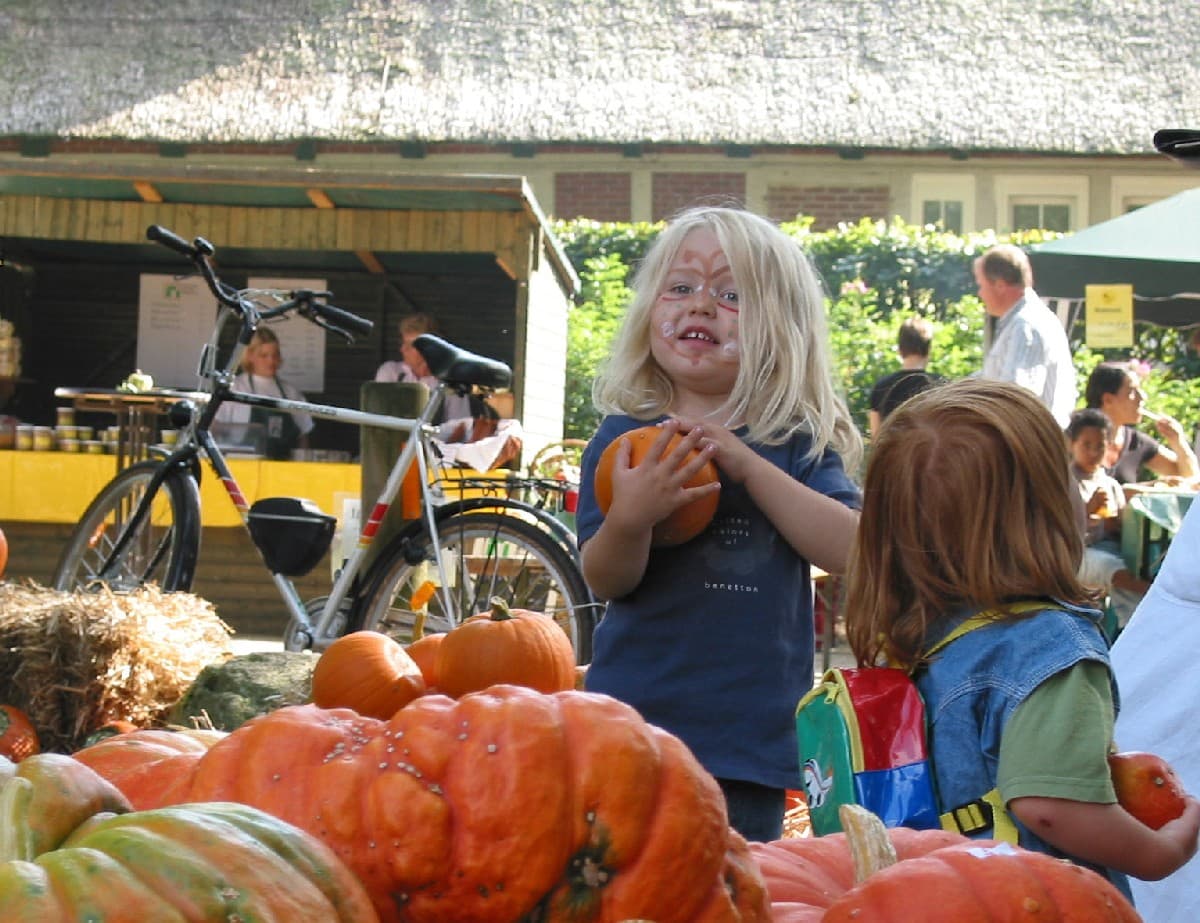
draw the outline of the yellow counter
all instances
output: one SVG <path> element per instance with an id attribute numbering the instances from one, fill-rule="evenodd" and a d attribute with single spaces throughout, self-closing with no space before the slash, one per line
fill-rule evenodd
<path id="1" fill-rule="evenodd" d="M 116 473 L 116 456 L 32 451 L 0 451 L 0 521 L 76 523 L 97 493 Z M 341 515 L 341 500 L 347 495 L 358 497 L 362 488 L 359 464 L 312 462 L 286 462 L 255 459 L 229 460 L 229 466 L 248 503 L 267 497 L 290 496 L 309 498 L 330 515 Z M 242 522 L 226 492 L 211 470 L 205 467 L 201 483 L 203 526 L 235 526 Z"/>

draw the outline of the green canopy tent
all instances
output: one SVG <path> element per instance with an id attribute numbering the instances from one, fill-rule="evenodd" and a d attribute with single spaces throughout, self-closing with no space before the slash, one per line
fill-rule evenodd
<path id="1" fill-rule="evenodd" d="M 1129 284 L 1133 286 L 1135 320 L 1162 326 L 1183 327 L 1200 324 L 1200 186 L 1065 237 L 1033 246 L 1029 252 L 1034 274 L 1035 288 L 1044 299 L 1083 299 L 1088 284 Z"/>

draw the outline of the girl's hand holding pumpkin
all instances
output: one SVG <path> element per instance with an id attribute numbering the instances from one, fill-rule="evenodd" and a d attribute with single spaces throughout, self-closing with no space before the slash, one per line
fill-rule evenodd
<path id="1" fill-rule="evenodd" d="M 749 476 L 754 464 L 762 459 L 736 435 L 727 428 L 710 422 L 700 422 L 679 421 L 681 431 L 691 435 L 700 433 L 700 446 L 713 450 L 712 460 L 726 477 L 734 483 L 743 483 Z"/>
<path id="2" fill-rule="evenodd" d="M 697 428 L 681 438 L 675 446 L 669 447 L 672 437 L 681 429 L 678 421 L 668 420 L 659 427 L 661 431 L 637 465 L 631 465 L 632 447 L 626 437 L 620 437 L 616 460 L 612 472 L 612 503 L 606 514 L 606 522 L 629 534 L 648 534 L 655 525 L 691 502 L 719 491 L 719 481 L 696 487 L 685 486 L 708 462 L 717 450 L 715 444 L 702 444 L 703 431 Z M 697 454 L 689 460 L 687 455 L 694 450 Z"/>

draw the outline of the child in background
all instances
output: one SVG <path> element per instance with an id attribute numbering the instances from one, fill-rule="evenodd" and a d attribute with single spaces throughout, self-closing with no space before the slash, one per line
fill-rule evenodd
<path id="1" fill-rule="evenodd" d="M 780 837 L 786 790 L 801 786 L 793 720 L 796 703 L 812 684 L 814 634 L 809 561 L 834 574 L 842 572 L 857 521 L 859 492 L 849 476 L 861 454 L 861 439 L 832 383 L 821 287 L 814 269 L 798 244 L 765 219 L 735 208 L 697 208 L 682 213 L 659 235 L 640 267 L 633 299 L 606 366 L 594 385 L 594 400 L 607 415 L 584 453 L 577 523 L 585 576 L 595 595 L 610 602 L 596 633 L 586 687 L 631 703 L 648 720 L 679 736 L 722 785 L 732 825 L 750 840 Z M 676 547 L 650 547 L 653 525 L 695 498 L 719 489 L 720 499 L 715 519 L 699 537 Z M 605 517 L 596 506 L 593 479 L 602 450 L 627 431 L 655 421 L 663 430 L 640 465 L 631 468 L 628 440 L 621 445 L 612 476 L 613 500 Z M 720 470 L 720 483 L 687 489 L 682 485 L 710 458 Z M 686 434 L 677 450 L 664 451 L 675 432 Z M 691 449 L 699 449 L 696 460 L 678 467 Z"/>
<path id="2" fill-rule="evenodd" d="M 1066 432 L 1070 445 L 1074 483 L 1087 514 L 1080 579 L 1086 585 L 1100 587 L 1111 596 L 1111 604 L 1117 615 L 1118 626 L 1123 627 L 1151 584 L 1127 570 L 1120 548 L 1121 513 L 1126 504 L 1123 487 L 1104 469 L 1103 463 L 1112 432 L 1112 422 L 1099 409 L 1085 408 L 1072 413 Z"/>
<path id="3" fill-rule="evenodd" d="M 1015 823 L 1020 845 L 1095 868 L 1129 894 L 1125 873 L 1146 879 L 1161 879 L 1194 855 L 1200 830 L 1200 802 L 1190 798 L 1183 816 L 1153 831 L 1118 806 L 1106 758 L 1112 744 L 1116 697 L 1105 640 L 1088 590 L 1077 577 L 1083 542 L 1070 504 L 1071 481 L 1063 432 L 1036 395 L 1009 383 L 963 379 L 916 396 L 888 418 L 873 449 L 865 481 L 862 519 L 850 562 L 847 606 L 850 643 L 861 664 L 891 663 L 911 671 L 926 704 L 930 751 L 943 813 L 998 791 L 999 801 Z M 996 610 L 995 621 L 960 637 L 926 662 L 925 652 L 970 615 Z M 1017 612 L 1014 603 L 1042 601 L 1045 607 Z M 981 826 L 969 835 L 994 836 L 994 826 Z"/>

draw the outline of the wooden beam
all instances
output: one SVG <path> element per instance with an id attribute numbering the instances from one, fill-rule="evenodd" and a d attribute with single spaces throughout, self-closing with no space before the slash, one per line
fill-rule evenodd
<path id="1" fill-rule="evenodd" d="M 320 209 L 332 209 L 336 206 L 324 190 L 316 188 L 309 188 L 305 190 L 307 196 L 314 206 Z"/>
<path id="2" fill-rule="evenodd" d="M 354 252 L 358 258 L 370 273 L 377 275 L 385 275 L 385 269 L 373 252 L 366 250 L 358 250 Z"/>
<path id="3" fill-rule="evenodd" d="M 221 247 L 271 248 L 285 250 L 321 249 L 359 254 L 382 252 L 432 253 L 459 252 L 469 224 L 472 243 L 466 252 L 493 253 L 511 279 L 529 279 L 537 235 L 520 212 L 466 213 L 449 222 L 434 210 L 379 210 L 351 208 L 295 208 L 204 205 L 189 203 L 73 199 L 0 195 L 0 236 L 32 237 L 59 240 L 117 243 L 141 242 L 141 229 L 152 223 L 168 226 L 186 238 L 203 235 Z"/>
<path id="4" fill-rule="evenodd" d="M 133 182 L 133 184 L 135 190 L 143 201 L 151 203 L 161 203 L 165 200 L 162 195 L 154 184 L 146 181 L 138 180 Z"/>

